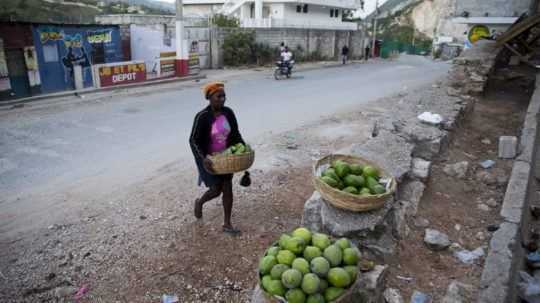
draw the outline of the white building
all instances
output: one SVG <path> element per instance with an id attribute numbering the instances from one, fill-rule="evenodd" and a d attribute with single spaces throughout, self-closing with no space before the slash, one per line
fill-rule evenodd
<path id="1" fill-rule="evenodd" d="M 309 0 L 302 1 L 292 0 L 198 0 L 184 0 L 184 12 L 186 16 L 193 17 L 203 17 L 218 13 L 238 18 L 240 22 L 240 27 L 257 28 L 298 28 L 319 29 L 342 30 L 358 30 L 357 24 L 352 22 L 343 22 L 342 17 L 345 12 L 358 9 L 360 6 L 360 0 Z"/>

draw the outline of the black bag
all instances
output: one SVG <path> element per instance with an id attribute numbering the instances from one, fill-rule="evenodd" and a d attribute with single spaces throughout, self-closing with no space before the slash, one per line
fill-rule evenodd
<path id="1" fill-rule="evenodd" d="M 240 185 L 244 187 L 249 187 L 251 185 L 251 181 L 250 174 L 247 170 L 242 177 L 240 181 Z"/>

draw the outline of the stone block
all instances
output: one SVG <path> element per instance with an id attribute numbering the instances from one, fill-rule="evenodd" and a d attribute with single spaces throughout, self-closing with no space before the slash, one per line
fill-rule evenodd
<path id="1" fill-rule="evenodd" d="M 410 170 L 411 168 L 413 145 L 400 136 L 384 130 L 380 130 L 379 135 L 362 144 L 353 145 L 350 149 L 350 152 L 355 155 L 368 159 L 378 164 L 392 175 L 400 182 Z"/>
<path id="2" fill-rule="evenodd" d="M 451 244 L 447 235 L 437 230 L 431 229 L 426 229 L 425 232 L 424 241 L 427 246 L 431 249 L 435 251 L 446 250 L 444 249 L 448 248 Z"/>
<path id="3" fill-rule="evenodd" d="M 420 123 L 408 123 L 403 127 L 402 132 L 407 136 L 409 140 L 414 146 L 412 154 L 415 157 L 431 160 L 438 155 L 446 150 L 448 146 L 448 134 L 447 132 L 436 127 L 430 126 Z M 446 119 L 449 117 L 443 117 Z"/>
<path id="4" fill-rule="evenodd" d="M 385 284 L 386 276 L 388 272 L 388 266 L 376 265 L 372 271 L 360 274 L 358 280 L 358 290 L 355 294 L 356 302 L 371 303 L 377 303 L 384 302 L 383 293 L 385 288 Z"/>
<path id="5" fill-rule="evenodd" d="M 472 296 L 473 286 L 461 283 L 457 281 L 453 281 L 448 287 L 445 297 L 442 299 L 442 303 L 464 303 L 471 302 Z"/>
<path id="6" fill-rule="evenodd" d="M 499 139 L 499 147 L 498 154 L 499 158 L 508 159 L 512 159 L 516 157 L 517 151 L 517 144 L 518 142 L 517 137 L 513 136 L 501 136 Z"/>
<path id="7" fill-rule="evenodd" d="M 524 209 L 527 204 L 527 195 L 529 183 L 530 181 L 531 167 L 528 163 L 520 161 L 515 161 L 505 195 L 501 211 L 501 215 L 506 221 L 516 223 L 522 222 L 521 221 Z"/>
<path id="8" fill-rule="evenodd" d="M 315 191 L 309 199 L 305 202 L 304 209 L 302 219 L 302 226 L 306 227 L 312 231 L 321 232 L 322 228 L 321 206 L 323 202 L 319 192 Z"/>
<path id="9" fill-rule="evenodd" d="M 509 288 L 512 282 L 514 255 L 516 249 L 521 249 L 519 228 L 517 224 L 504 222 L 494 234 L 490 242 L 490 250 L 485 262 L 481 278 L 479 298 L 477 302 L 482 303 L 494 303 L 507 302 L 507 298 L 509 294 Z"/>
<path id="10" fill-rule="evenodd" d="M 392 288 L 388 288 L 383 292 L 384 302 L 387 303 L 405 303 L 405 302 L 398 289 Z"/>
<path id="11" fill-rule="evenodd" d="M 414 180 L 416 181 L 410 181 L 403 184 L 399 187 L 399 192 L 398 194 L 399 200 L 406 201 L 411 203 L 407 208 L 407 216 L 410 217 L 415 216 L 417 212 L 418 206 L 424 193 L 425 187 L 424 183 Z"/>
<path id="12" fill-rule="evenodd" d="M 367 212 L 352 212 L 336 208 L 325 202 L 321 203 L 321 208 L 322 228 L 331 235 L 338 237 L 347 237 L 360 240 L 372 239 L 376 239 L 389 229 L 389 214 L 395 202 L 391 196 L 385 204 L 383 208 Z"/>
<path id="13" fill-rule="evenodd" d="M 407 222 L 407 213 L 411 211 L 408 209 L 410 206 L 410 202 L 406 201 L 398 201 L 395 206 L 393 210 L 392 225 L 392 234 L 398 239 L 403 239 L 407 237 L 410 233 L 410 229 Z"/>
<path id="14" fill-rule="evenodd" d="M 509 66 L 517 66 L 519 65 L 521 61 L 519 57 L 517 56 L 511 56 L 509 62 Z"/>
<path id="15" fill-rule="evenodd" d="M 426 180 L 429 176 L 430 175 L 431 163 L 430 161 L 427 161 L 420 158 L 414 158 L 412 162 L 412 177 L 415 178 L 422 180 Z"/>

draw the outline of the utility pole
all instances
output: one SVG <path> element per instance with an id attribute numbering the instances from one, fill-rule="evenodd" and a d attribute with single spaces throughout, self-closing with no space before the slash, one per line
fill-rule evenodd
<path id="1" fill-rule="evenodd" d="M 188 60 L 187 51 L 184 39 L 184 31 L 183 8 L 183 4 L 182 0 L 176 0 L 176 22 L 175 20 L 176 30 L 176 75 L 179 76 L 186 76 L 188 73 Z"/>
<path id="2" fill-rule="evenodd" d="M 378 7 L 379 0 L 376 1 L 375 13 L 373 29 L 373 38 L 371 51 L 372 53 L 372 57 L 375 58 L 376 53 L 375 48 L 376 44 L 377 26 L 377 21 L 379 12 Z"/>

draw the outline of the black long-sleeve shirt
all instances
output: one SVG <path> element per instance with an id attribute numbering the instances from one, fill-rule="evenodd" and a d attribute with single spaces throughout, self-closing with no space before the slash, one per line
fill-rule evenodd
<path id="1" fill-rule="evenodd" d="M 196 161 L 198 162 L 203 160 L 208 154 L 211 138 L 211 128 L 215 118 L 209 105 L 197 114 L 194 119 L 192 130 L 190 137 L 189 143 Z M 240 143 L 245 143 L 240 134 L 237 121 L 234 112 L 228 107 L 223 106 L 221 112 L 227 119 L 231 127 L 231 131 L 227 139 L 227 147 Z"/>

